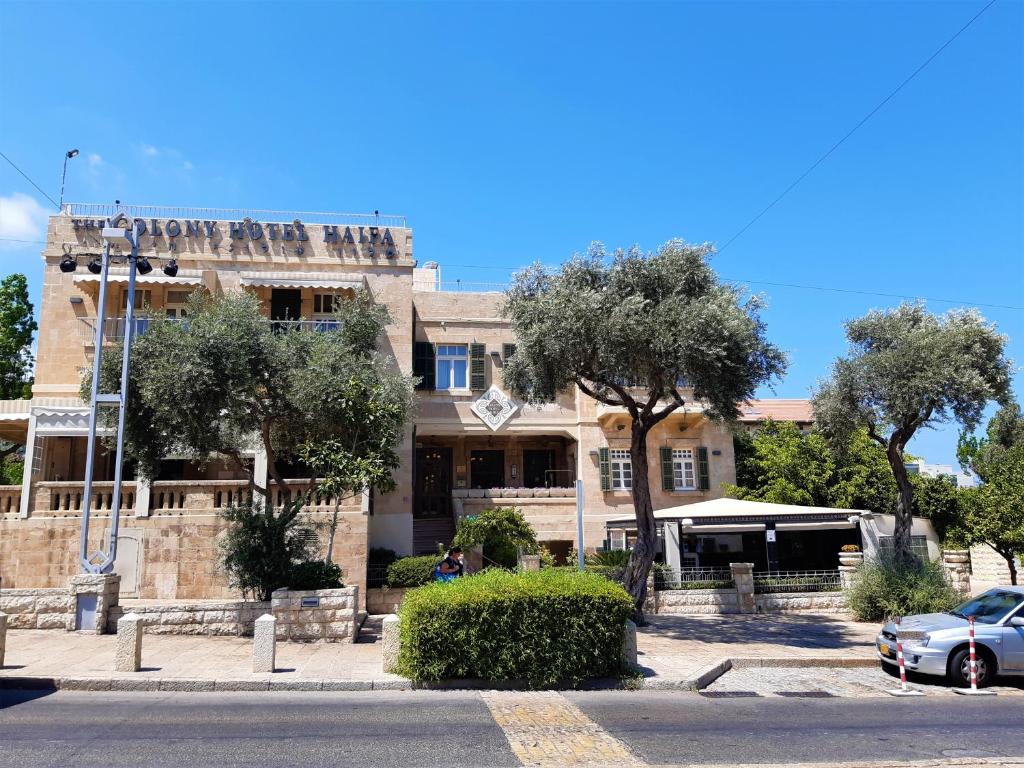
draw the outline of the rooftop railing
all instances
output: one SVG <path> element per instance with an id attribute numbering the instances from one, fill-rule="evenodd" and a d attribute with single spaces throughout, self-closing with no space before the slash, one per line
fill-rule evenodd
<path id="1" fill-rule="evenodd" d="M 123 205 L 74 203 L 65 203 L 63 212 L 73 217 L 84 218 L 107 218 L 121 212 L 133 218 L 223 221 L 241 221 L 247 218 L 260 221 L 290 222 L 298 220 L 307 225 L 313 224 L 397 227 L 407 228 L 407 219 L 404 215 L 318 212 L 238 208 L 234 209 L 140 205 Z"/>

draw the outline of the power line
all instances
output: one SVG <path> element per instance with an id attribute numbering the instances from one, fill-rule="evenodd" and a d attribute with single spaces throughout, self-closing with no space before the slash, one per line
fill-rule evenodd
<path id="1" fill-rule="evenodd" d="M 2 157 L 16 170 L 59 210 L 61 206 L 51 197 L 9 158 L 2 152 L 0 152 L 0 157 Z"/>
<path id="2" fill-rule="evenodd" d="M 27 240 L 14 238 L 0 237 L 0 241 L 15 242 L 19 243 L 34 244 L 41 244 L 45 245 L 46 241 Z"/>
<path id="3" fill-rule="evenodd" d="M 942 45 L 846 134 L 822 155 L 787 187 L 777 197 L 727 241 L 717 252 L 721 253 L 743 234 L 779 202 L 794 188 L 823 162 L 909 83 L 970 26 L 997 1 L 991 0 L 985 6 Z"/>
<path id="4" fill-rule="evenodd" d="M 1019 311 L 1024 311 L 1024 307 L 1019 306 L 985 303 L 962 299 L 952 299 L 896 294 L 861 290 L 809 285 L 730 278 L 722 277 L 723 280 L 746 283 L 811 290 L 892 298 L 918 300 L 961 305 L 971 305 L 981 307 L 1004 309 Z"/>

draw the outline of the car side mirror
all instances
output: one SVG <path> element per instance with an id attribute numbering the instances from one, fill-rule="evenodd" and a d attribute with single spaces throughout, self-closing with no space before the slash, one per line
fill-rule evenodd
<path id="1" fill-rule="evenodd" d="M 1020 616 L 1016 616 L 1010 619 L 1009 625 L 1013 627 L 1020 628 L 1024 628 L 1024 617 Z"/>

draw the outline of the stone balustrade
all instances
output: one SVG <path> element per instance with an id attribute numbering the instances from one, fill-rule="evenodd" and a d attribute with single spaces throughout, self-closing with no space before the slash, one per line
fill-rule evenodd
<path id="1" fill-rule="evenodd" d="M 19 485 L 0 485 L 0 516 L 13 515 L 18 514 L 20 507 L 21 493 L 22 487 Z"/>
<path id="2" fill-rule="evenodd" d="M 501 488 L 479 489 L 456 489 L 452 491 L 452 499 L 509 499 L 518 498 L 522 499 L 575 498 L 575 487 L 552 487 L 550 488 Z"/>
<path id="3" fill-rule="evenodd" d="M 80 481 L 73 482 L 57 481 L 44 481 L 36 484 L 34 491 L 34 509 L 36 514 L 44 515 L 62 512 L 69 513 L 80 513 L 83 507 L 84 495 L 84 483 Z M 92 497 L 89 511 L 99 513 L 111 511 L 113 506 L 113 482 L 103 482 L 92 483 Z M 121 511 L 130 513 L 135 511 L 136 489 L 136 482 L 122 482 Z"/>

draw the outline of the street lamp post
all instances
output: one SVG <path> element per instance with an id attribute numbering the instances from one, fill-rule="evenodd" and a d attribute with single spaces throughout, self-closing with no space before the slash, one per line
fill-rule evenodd
<path id="1" fill-rule="evenodd" d="M 71 149 L 66 152 L 63 164 L 59 202 L 59 211 L 63 211 L 63 197 L 64 193 L 67 163 L 68 160 L 78 156 L 80 150 L 76 149 Z"/>
<path id="2" fill-rule="evenodd" d="M 121 227 L 122 222 L 131 222 L 122 212 L 109 219 L 102 231 L 104 241 L 100 279 L 91 398 L 80 547 L 80 562 L 85 573 L 108 573 L 112 571 L 116 556 L 123 467 L 123 440 L 128 388 L 130 353 L 134 329 L 134 301 L 138 256 L 139 226 L 133 222 L 131 230 Z M 115 472 L 112 500 L 109 549 L 104 553 L 102 546 L 90 554 L 88 543 L 94 465 L 95 459 L 97 422 L 100 408 L 118 407 Z M 112 245 L 131 249 L 127 259 L 129 268 L 120 387 L 117 393 L 100 393 L 100 378 L 108 281 Z"/>

